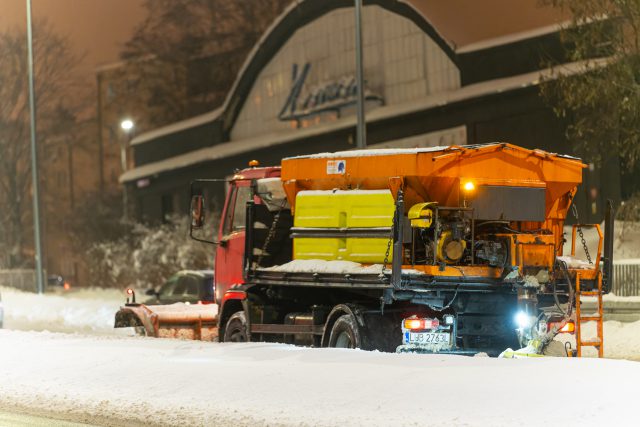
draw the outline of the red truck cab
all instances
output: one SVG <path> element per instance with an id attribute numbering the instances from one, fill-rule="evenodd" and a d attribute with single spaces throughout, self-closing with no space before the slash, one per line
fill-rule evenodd
<path id="1" fill-rule="evenodd" d="M 216 253 L 216 264 L 214 281 L 215 287 L 215 299 L 221 307 L 226 300 L 234 294 L 230 294 L 225 298 L 227 291 L 244 283 L 243 274 L 243 265 L 245 242 L 246 212 L 246 206 L 253 196 L 251 187 L 254 180 L 265 178 L 275 178 L 281 175 L 280 167 L 257 167 L 258 163 L 252 160 L 249 168 L 237 172 L 228 185 L 221 221 L 218 232 L 218 245 Z M 257 204 L 261 203 L 260 199 L 256 197 L 253 201 Z"/>

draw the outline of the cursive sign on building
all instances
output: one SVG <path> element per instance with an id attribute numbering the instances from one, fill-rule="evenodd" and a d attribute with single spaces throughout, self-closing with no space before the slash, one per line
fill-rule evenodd
<path id="1" fill-rule="evenodd" d="M 326 112 L 334 112 L 339 116 L 344 108 L 354 105 L 357 101 L 357 83 L 354 76 L 345 76 L 336 81 L 322 84 L 306 89 L 306 83 L 311 67 L 311 63 L 306 63 L 300 71 L 298 64 L 293 64 L 292 75 L 292 87 L 285 103 L 278 116 L 281 121 L 299 120 Z M 384 105 L 384 99 L 380 96 L 373 93 L 365 87 L 365 101 L 374 101 Z"/>

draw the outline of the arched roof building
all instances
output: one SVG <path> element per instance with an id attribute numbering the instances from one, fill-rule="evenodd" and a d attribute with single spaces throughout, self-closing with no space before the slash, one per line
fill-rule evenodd
<path id="1" fill-rule="evenodd" d="M 535 9 L 536 0 L 471 2 L 465 4 L 482 3 L 487 34 L 501 36 L 487 41 L 465 37 L 464 26 L 453 18 L 451 9 L 464 0 L 453 0 L 450 6 L 436 6 L 425 0 L 366 0 L 363 14 L 365 85 L 369 147 L 406 147 L 508 141 L 519 145 L 563 152 L 569 151 L 564 144 L 564 126 L 538 96 L 538 85 L 543 75 L 552 76 L 542 64 L 548 58 L 563 59 L 556 20 L 563 19 L 553 11 Z M 193 179 L 223 177 L 255 158 L 266 164 L 276 164 L 285 156 L 354 148 L 355 130 L 355 54 L 353 0 L 297 0 L 274 22 L 249 55 L 223 105 L 209 113 L 140 135 L 132 141 L 136 167 L 122 175 L 121 179 L 134 193 L 140 216 L 160 220 L 167 214 L 187 209 L 188 183 Z M 437 27 L 429 17 L 430 10 L 445 27 L 448 33 Z M 566 64 L 564 72 L 580 72 L 580 64 Z M 507 33 L 495 33 L 509 13 L 513 19 L 502 25 Z M 619 194 L 619 185 L 614 182 L 606 193 Z M 481 26 L 474 22 L 470 27 L 482 38 Z M 513 3 L 527 4 L 532 10 L 515 9 Z M 456 40 L 473 41 L 462 46 Z"/>

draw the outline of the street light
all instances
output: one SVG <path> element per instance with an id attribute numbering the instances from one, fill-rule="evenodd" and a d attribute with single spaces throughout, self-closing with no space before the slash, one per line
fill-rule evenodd
<path id="1" fill-rule="evenodd" d="M 30 141 L 31 157 L 33 200 L 34 239 L 35 253 L 36 275 L 37 290 L 39 294 L 44 293 L 43 256 L 40 225 L 39 175 L 38 166 L 36 124 L 36 103 L 34 79 L 34 57 L 33 40 L 32 17 L 32 7 L 31 0 L 26 0 L 27 24 L 28 73 L 29 100 L 30 120 Z"/>
<path id="2" fill-rule="evenodd" d="M 134 128 L 134 122 L 130 119 L 123 119 L 120 125 L 122 130 L 128 133 L 130 131 Z"/>
<path id="3" fill-rule="evenodd" d="M 135 126 L 134 120 L 128 119 L 123 119 L 120 123 L 121 128 L 127 137 L 121 141 L 121 163 L 122 173 L 126 172 L 128 163 L 127 158 L 127 149 L 129 144 L 131 140 L 132 132 Z M 128 219 L 128 200 L 127 193 L 126 184 L 123 183 L 123 191 L 122 189 L 123 197 L 123 217 L 125 220 Z"/>

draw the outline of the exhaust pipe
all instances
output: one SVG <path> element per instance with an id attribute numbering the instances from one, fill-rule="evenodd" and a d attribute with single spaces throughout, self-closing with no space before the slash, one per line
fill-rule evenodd
<path id="1" fill-rule="evenodd" d="M 605 216 L 604 249 L 603 274 L 603 293 L 609 293 L 613 288 L 614 283 L 613 272 L 613 251 L 614 231 L 615 211 L 612 200 L 608 199 L 606 202 Z"/>

